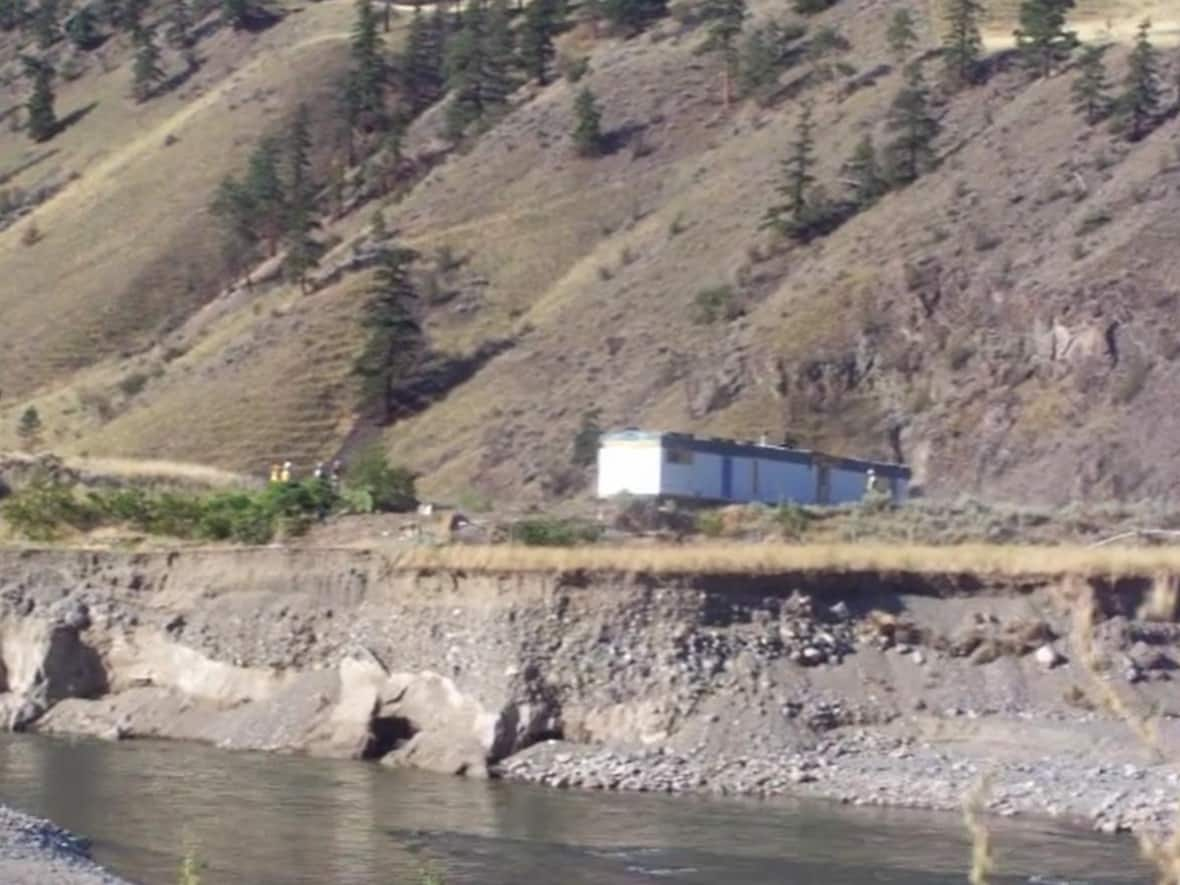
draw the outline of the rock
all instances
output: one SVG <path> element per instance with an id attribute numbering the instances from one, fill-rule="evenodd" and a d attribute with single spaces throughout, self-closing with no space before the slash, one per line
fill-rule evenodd
<path id="1" fill-rule="evenodd" d="M 1038 648 L 1034 653 L 1034 657 L 1037 663 L 1047 669 L 1051 669 L 1064 662 L 1064 658 L 1051 643 L 1046 643 Z"/>
<path id="2" fill-rule="evenodd" d="M 850 612 L 845 602 L 841 601 L 828 608 L 830 615 L 837 621 L 843 622 L 849 620 L 850 616 Z"/>
<path id="3" fill-rule="evenodd" d="M 424 732 L 417 734 L 404 744 L 381 759 L 381 764 L 392 767 L 412 767 L 435 772 L 485 780 L 488 775 L 487 760 L 483 750 L 475 740 L 456 740 L 453 736 L 437 733 Z"/>
<path id="4" fill-rule="evenodd" d="M 811 646 L 805 646 L 800 653 L 800 662 L 807 666 L 816 666 L 823 663 L 827 660 L 827 655 L 818 648 Z"/>
<path id="5" fill-rule="evenodd" d="M 925 664 L 926 658 L 923 652 L 919 649 L 915 649 L 911 654 L 911 660 L 917 665 L 921 666 Z"/>

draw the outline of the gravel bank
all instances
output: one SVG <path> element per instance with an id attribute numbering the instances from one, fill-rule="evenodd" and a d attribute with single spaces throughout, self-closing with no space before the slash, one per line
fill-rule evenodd
<path id="1" fill-rule="evenodd" d="M 126 885 L 125 881 L 105 871 L 90 859 L 86 841 L 44 819 L 37 818 L 4 806 L 0 806 L 0 881 L 8 885 Z"/>
<path id="2" fill-rule="evenodd" d="M 677 793 L 695 792 L 768 798 L 785 795 L 818 797 L 860 806 L 885 806 L 957 811 L 983 778 L 987 781 L 986 804 L 989 813 L 1007 817 L 1026 815 L 1054 817 L 1106 833 L 1133 832 L 1160 834 L 1174 827 L 1180 795 L 1180 767 L 1147 761 L 1133 740 L 1122 736 L 1123 752 L 1112 751 L 1109 744 L 1119 741 L 1120 722 L 1083 718 L 1050 722 L 993 718 L 972 734 L 970 728 L 949 728 L 937 742 L 881 730 L 852 729 L 830 734 L 812 747 L 769 753 L 681 753 L 662 748 L 636 751 L 549 741 L 503 761 L 498 772 L 507 779 L 562 788 Z M 1001 746 L 1003 733 L 1018 739 L 1022 731 L 1030 735 L 1026 747 Z"/>

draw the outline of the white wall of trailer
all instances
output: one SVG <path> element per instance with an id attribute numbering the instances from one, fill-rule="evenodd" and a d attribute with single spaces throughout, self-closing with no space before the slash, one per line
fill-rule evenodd
<path id="1" fill-rule="evenodd" d="M 623 494 L 640 495 L 661 495 L 661 473 L 663 450 L 657 440 L 640 442 L 608 443 L 600 447 L 598 454 L 597 492 L 599 497 L 605 498 Z"/>

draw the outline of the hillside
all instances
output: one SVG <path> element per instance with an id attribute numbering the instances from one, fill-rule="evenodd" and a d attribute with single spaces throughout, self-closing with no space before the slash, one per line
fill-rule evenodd
<path id="1" fill-rule="evenodd" d="M 187 460 L 256 473 L 277 457 L 306 464 L 378 434 L 394 457 L 422 472 L 427 493 L 456 497 L 506 493 L 523 500 L 578 490 L 568 453 L 584 414 L 597 409 L 602 425 L 645 425 L 751 437 L 765 434 L 835 451 L 907 460 L 929 493 L 1027 500 L 1167 496 L 1180 486 L 1173 445 L 1180 346 L 1169 322 L 1180 298 L 1180 267 L 1170 247 L 1180 235 L 1180 122 L 1174 113 L 1135 143 L 1070 113 L 1071 71 L 1034 81 L 1005 49 L 1016 3 L 994 4 L 986 29 L 991 55 L 986 82 L 941 101 L 940 166 L 809 245 L 787 245 L 761 229 L 806 99 L 815 102 L 817 179 L 838 189 L 844 161 L 865 132 L 885 141 L 885 118 L 904 77 L 891 60 L 881 24 L 900 3 L 843 1 L 807 22 L 811 32 L 836 26 L 849 43 L 829 80 L 804 63 L 785 73 L 775 102 L 720 102 L 718 54 L 700 52 L 705 28 L 677 11 L 636 38 L 594 36 L 581 24 L 560 39 L 562 53 L 590 56 L 585 79 L 521 87 L 496 125 L 452 151 L 433 109 L 412 125 L 405 146 L 419 180 L 383 208 L 390 227 L 421 254 L 417 276 L 431 284 L 424 320 L 438 361 L 430 373 L 407 382 L 405 416 L 381 429 L 362 416 L 352 366 L 364 334 L 357 321 L 369 272 L 327 273 L 348 258 L 382 200 L 353 200 L 353 210 L 324 218 L 324 284 L 307 294 L 255 270 L 249 286 L 224 275 L 210 202 L 218 180 L 241 169 L 258 136 L 282 126 L 300 100 L 312 106 L 322 177 L 353 12 L 349 2 L 328 0 L 285 10 L 275 25 L 255 33 L 211 26 L 200 42 L 201 68 L 178 88 L 138 105 L 128 97 L 130 41 L 113 38 L 74 80 L 58 84 L 58 113 L 86 112 L 43 146 L 10 127 L 0 131 L 0 174 L 6 187 L 59 189 L 0 235 L 0 448 L 17 448 L 19 415 L 34 404 L 44 424 L 43 445 L 68 453 Z M 1077 29 L 1088 39 L 1128 40 L 1142 15 L 1153 15 L 1158 46 L 1178 42 L 1164 2 L 1079 3 Z M 587 84 L 598 98 L 613 150 L 601 158 L 579 158 L 570 144 L 573 96 Z M 15 57 L 3 67 L 2 108 L 13 108 L 24 97 Z M 700 292 L 724 290 L 729 318 L 700 322 Z M 916 5 L 924 49 L 943 31 L 931 3 Z M 751 2 L 752 23 L 794 17 L 777 3 Z M 1122 80 L 1126 51 L 1117 43 L 1106 55 L 1113 79 Z M 409 17 L 402 9 L 385 41 L 396 48 Z M 1180 57 L 1164 49 L 1164 81 L 1174 83 Z"/>

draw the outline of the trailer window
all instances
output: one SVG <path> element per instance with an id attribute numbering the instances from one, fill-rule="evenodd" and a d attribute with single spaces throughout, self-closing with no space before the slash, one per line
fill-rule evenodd
<path id="1" fill-rule="evenodd" d="M 693 454 L 691 450 L 670 448 L 666 450 L 666 459 L 667 463 L 672 464 L 688 465 L 693 463 Z"/>

